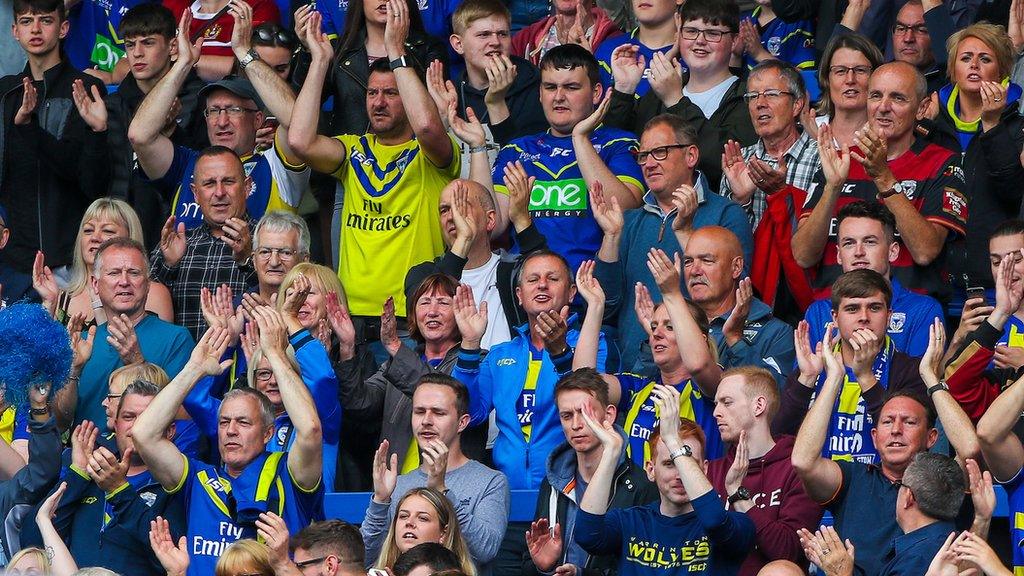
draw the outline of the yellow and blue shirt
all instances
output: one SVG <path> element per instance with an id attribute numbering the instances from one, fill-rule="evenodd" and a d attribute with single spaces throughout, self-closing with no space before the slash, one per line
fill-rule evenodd
<path id="1" fill-rule="evenodd" d="M 341 219 L 338 273 L 346 292 L 352 315 L 379 316 L 387 296 L 393 296 L 400 315 L 405 311 L 404 281 L 407 272 L 413 265 L 432 260 L 444 252 L 444 245 L 438 215 L 439 200 L 442 189 L 460 174 L 461 161 L 459 146 L 452 140 L 453 159 L 447 167 L 435 166 L 422 150 L 416 138 L 397 145 L 381 144 L 374 134 L 335 136 L 345 149 L 345 160 L 332 175 L 341 182 L 345 191 Z"/>

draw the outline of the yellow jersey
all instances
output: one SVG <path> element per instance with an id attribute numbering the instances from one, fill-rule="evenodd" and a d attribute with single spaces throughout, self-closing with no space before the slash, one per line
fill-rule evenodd
<path id="1" fill-rule="evenodd" d="M 405 314 L 404 282 L 407 271 L 414 265 L 431 260 L 443 253 L 444 245 L 440 226 L 438 206 L 442 189 L 459 175 L 461 166 L 460 149 L 452 138 L 453 159 L 447 167 L 436 167 L 422 151 L 416 139 L 397 145 L 385 145 L 378 142 L 375 134 L 335 136 L 345 148 L 346 159 L 332 175 L 341 182 L 344 190 L 339 247 L 338 275 L 347 295 L 349 309 L 353 315 L 380 316 L 387 296 L 394 296 L 397 315 Z"/>

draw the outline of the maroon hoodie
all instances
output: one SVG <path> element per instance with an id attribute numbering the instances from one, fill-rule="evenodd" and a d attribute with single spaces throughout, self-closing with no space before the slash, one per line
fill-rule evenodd
<path id="1" fill-rule="evenodd" d="M 746 513 L 756 527 L 755 547 L 741 567 L 738 576 L 755 576 L 764 565 L 773 560 L 783 559 L 793 561 L 806 570 L 807 564 L 796 530 L 804 527 L 814 532 L 823 515 L 823 509 L 806 494 L 790 459 L 794 441 L 794 436 L 779 436 L 774 447 L 762 457 L 750 460 L 746 477 L 742 483 L 753 495 L 754 506 Z M 734 445 L 724 457 L 709 462 L 708 477 L 724 503 L 729 496 L 725 493 L 725 477 L 735 457 Z"/>

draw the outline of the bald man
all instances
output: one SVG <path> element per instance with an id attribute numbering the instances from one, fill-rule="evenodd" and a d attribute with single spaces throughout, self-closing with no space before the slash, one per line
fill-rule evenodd
<path id="1" fill-rule="evenodd" d="M 443 255 L 432 261 L 420 263 L 410 269 L 405 280 L 405 297 L 410 298 L 422 281 L 431 274 L 443 273 L 458 279 L 471 287 L 477 306 L 482 301 L 488 301 L 488 326 L 481 343 L 481 349 L 491 349 L 494 345 L 509 341 L 517 326 L 526 321 L 518 318 L 512 276 L 518 257 L 503 250 L 492 252 L 490 245 L 490 234 L 496 224 L 496 207 L 493 195 L 480 184 L 471 180 L 457 179 L 448 184 L 442 192 L 439 203 L 439 216 L 446 249 Z M 547 248 L 546 240 L 534 225 L 527 206 L 529 193 L 510 195 L 509 217 L 516 233 L 522 254 Z"/>
<path id="2" fill-rule="evenodd" d="M 765 565 L 757 574 L 757 576 L 805 576 L 805 571 L 792 562 L 785 560 L 776 560 Z"/>
<path id="3" fill-rule="evenodd" d="M 822 169 L 813 180 L 791 244 L 794 260 L 809 271 L 815 298 L 828 298 L 833 283 L 843 271 L 837 260 L 836 217 L 842 206 L 860 200 L 880 200 L 895 215 L 899 253 L 891 268 L 893 276 L 909 289 L 927 293 L 940 301 L 948 300 L 950 283 L 945 268 L 947 240 L 963 238 L 967 214 L 966 188 L 959 154 L 916 138 L 914 131 L 917 116 L 928 104 L 926 81 L 917 68 L 905 62 L 892 62 L 877 68 L 868 81 L 868 126 L 860 130 L 846 168 L 831 141 L 820 147 Z"/>
<path id="4" fill-rule="evenodd" d="M 711 324 L 711 336 L 715 339 L 719 354 L 719 363 L 726 368 L 745 366 L 757 366 L 769 369 L 781 389 L 785 376 L 794 364 L 793 330 L 785 323 L 773 317 L 771 308 L 754 296 L 751 281 L 744 276 L 745 263 L 740 241 L 733 232 L 721 226 L 705 226 L 694 231 L 687 242 L 683 259 L 683 278 L 690 297 L 707 315 Z"/>

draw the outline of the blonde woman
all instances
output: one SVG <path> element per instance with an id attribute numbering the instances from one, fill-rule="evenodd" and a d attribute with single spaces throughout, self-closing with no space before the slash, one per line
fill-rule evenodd
<path id="1" fill-rule="evenodd" d="M 72 317 L 76 314 L 83 314 L 87 324 L 102 324 L 106 322 L 97 296 L 90 286 L 90 279 L 97 249 L 107 240 L 117 237 L 128 237 L 144 245 L 140 221 L 132 207 L 122 200 L 111 198 L 99 198 L 90 205 L 83 216 L 75 244 L 70 278 L 65 289 L 61 290 L 54 274 L 45 264 L 45 258 L 42 252 L 37 253 L 32 273 L 33 287 L 40 296 L 44 305 L 59 319 Z M 161 283 L 150 281 L 146 310 L 155 313 L 164 321 L 174 322 L 173 309 L 169 290 Z"/>
<path id="2" fill-rule="evenodd" d="M 443 545 L 458 556 L 463 572 L 470 576 L 476 576 L 476 570 L 461 531 L 455 510 L 445 495 L 431 488 L 422 487 L 412 489 L 403 496 L 397 506 L 386 535 L 381 542 L 381 526 L 369 526 L 365 519 L 360 530 L 364 539 L 367 561 L 377 556 L 373 567 L 380 569 L 392 568 L 398 556 L 419 544 L 426 542 L 435 542 Z"/>

